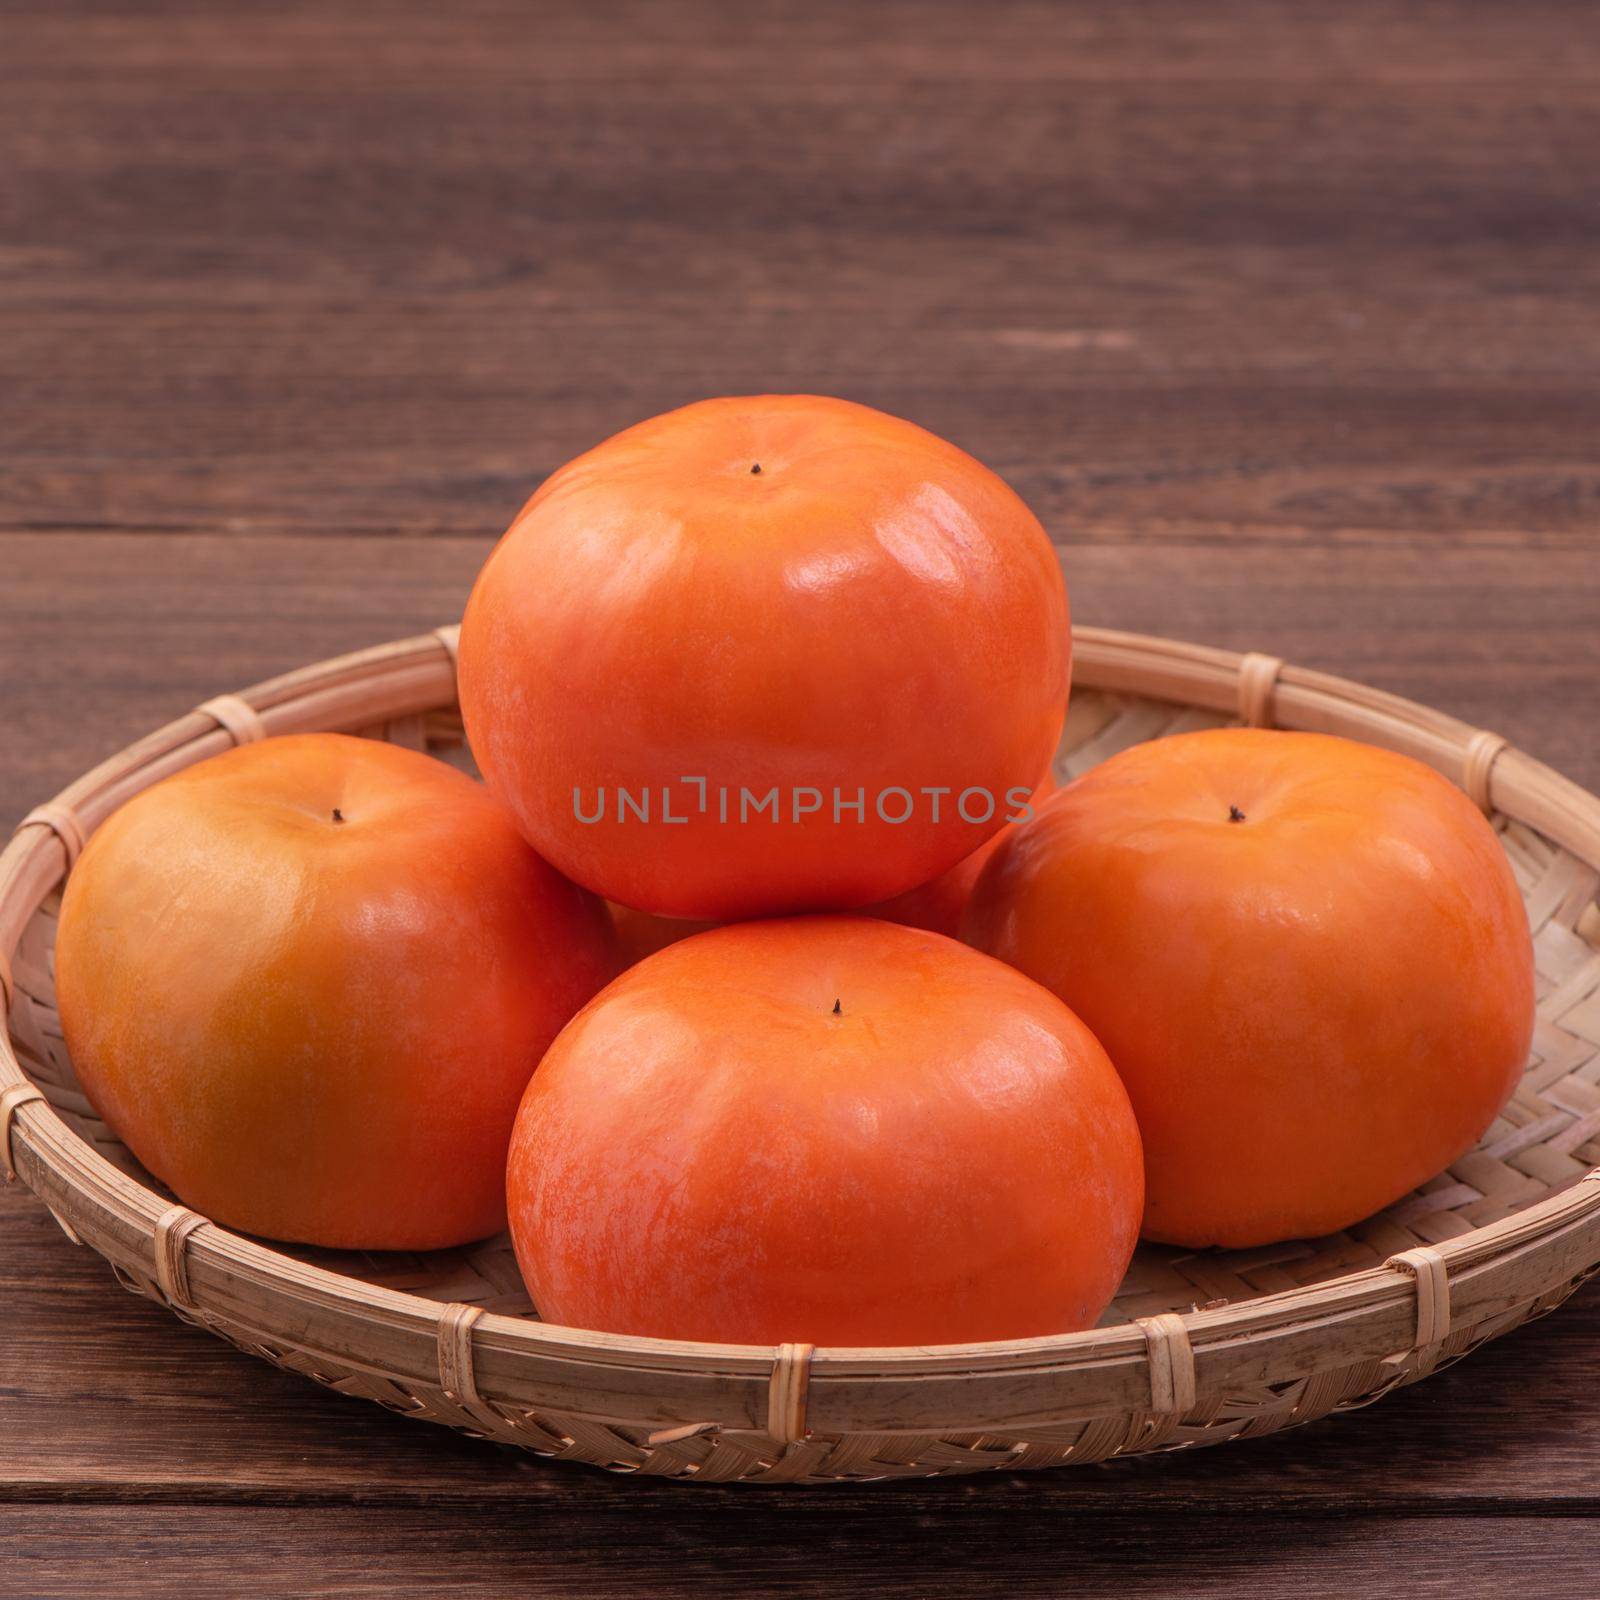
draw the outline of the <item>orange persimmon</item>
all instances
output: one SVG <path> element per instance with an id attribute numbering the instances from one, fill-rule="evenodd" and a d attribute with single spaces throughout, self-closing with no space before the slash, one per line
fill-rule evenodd
<path id="1" fill-rule="evenodd" d="M 988 860 L 1010 831 L 1039 810 L 1057 789 L 1052 775 L 1048 773 L 1034 788 L 1029 813 L 1011 812 L 1017 818 L 949 870 L 938 877 L 879 904 L 865 908 L 864 914 L 954 937 L 959 936 L 962 917 L 973 888 Z"/>
<path id="2" fill-rule="evenodd" d="M 869 905 L 938 876 L 992 835 L 1053 753 L 1065 712 L 1070 658 L 1066 593 L 1055 554 L 1036 518 L 1000 478 L 958 448 L 907 422 L 837 398 L 771 395 L 704 401 L 629 428 L 554 473 L 525 506 L 480 573 L 463 619 L 459 655 L 462 713 L 479 766 L 536 848 L 568 875 L 618 903 L 673 917 L 716 920 Z"/>
<path id="3" fill-rule="evenodd" d="M 82 1088 L 129 1148 L 188 1205 L 224 1225 L 271 1237 L 338 1247 L 424 1249 L 493 1234 L 504 1223 L 504 1157 L 519 1097 L 547 1044 L 614 969 L 610 930 L 600 904 L 537 857 L 480 785 L 441 762 L 397 746 L 331 734 L 308 734 L 252 743 L 179 772 L 127 802 L 91 837 L 66 886 L 56 947 L 57 991 L 65 1037 Z"/>
<path id="4" fill-rule="evenodd" d="M 1005 828 L 940 876 L 889 900 L 861 909 L 860 914 L 957 937 L 964 908 L 980 872 L 1005 833 Z M 671 944 L 722 924 L 710 921 L 662 917 L 614 903 L 607 904 L 617 933 L 621 963 L 625 968 Z M 1057 787 L 1049 773 L 1034 787 L 1029 812 L 1011 811 L 1019 821 L 1036 812 Z"/>
<path id="5" fill-rule="evenodd" d="M 626 969 L 667 946 L 722 925 L 713 921 L 662 917 L 614 903 L 607 903 L 607 909 L 611 916 L 616 933 L 620 965 Z"/>
<path id="6" fill-rule="evenodd" d="M 1058 999 L 1013 970 L 939 935 L 857 916 L 748 921 L 674 943 L 623 974 L 565 1028 L 536 1071 L 518 1114 L 507 1172 L 511 1237 L 532 1298 L 546 1320 L 622 1333 L 730 1342 L 864 1344 L 938 1343 L 1044 1335 L 1093 1325 L 1119 1284 L 1135 1242 L 1142 1200 L 1141 1146 L 1126 1093 L 1099 1043 Z"/>
<path id="7" fill-rule="evenodd" d="M 1525 910 L 1505 854 L 1490 825 L 1463 794 L 1431 768 L 1392 752 L 1324 735 L 1237 729 L 1186 734 L 1132 747 L 1065 787 L 1034 821 L 1008 833 L 978 881 L 963 924 L 968 940 L 1049 986 L 1096 1032 L 1126 1083 L 1141 1125 L 1147 1160 L 1146 1235 L 1172 1244 L 1241 1246 L 1334 1232 L 1397 1199 L 1471 1148 L 1512 1093 L 1526 1060 L 1534 1017 L 1533 959 Z"/>

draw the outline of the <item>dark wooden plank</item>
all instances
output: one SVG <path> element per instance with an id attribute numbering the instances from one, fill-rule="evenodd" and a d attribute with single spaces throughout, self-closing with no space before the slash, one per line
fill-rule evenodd
<path id="1" fill-rule="evenodd" d="M 528 480 L 619 426 L 704 393 L 815 387 L 896 409 L 954 437 L 1006 472 L 1063 532 L 1085 518 L 1488 532 L 1532 526 L 1582 537 L 1595 523 L 1600 217 L 1590 153 L 1600 141 L 1600 29 L 1584 0 L 1517 5 L 1253 4 L 887 4 L 865 29 L 849 0 L 728 9 L 714 1 L 459 5 L 95 6 L 10 5 L 0 63 L 0 525 L 495 530 Z"/>
<path id="2" fill-rule="evenodd" d="M 480 1443 L 337 1396 L 255 1360 L 118 1288 L 100 1259 L 69 1244 L 40 1206 L 14 1193 L 0 1203 L 0 1294 L 6 1307 L 5 1369 L 0 1378 L 0 1529 L 9 1519 L 6 1503 L 71 1502 L 479 1505 L 666 1518 L 740 1508 L 764 1519 L 796 1497 L 853 1516 L 887 1502 L 906 1521 L 969 1514 L 977 1480 L 959 1479 L 772 1493 L 742 1487 L 698 1488 L 620 1477 Z M 1044 1517 L 1089 1510 L 1150 1518 L 1219 1509 L 1320 1519 L 1379 1513 L 1475 1514 L 1490 1511 L 1600 1516 L 1600 1289 L 1590 1288 L 1559 1312 L 1480 1351 L 1463 1363 L 1362 1412 L 1253 1443 L 1046 1473 L 984 1476 L 978 1498 Z"/>
<path id="3" fill-rule="evenodd" d="M 587 1505 L 575 1515 L 507 1514 L 506 1509 L 427 1511 L 140 1510 L 40 1507 L 11 1512 L 0 1594 L 10 1600 L 82 1600 L 85 1575 L 98 1569 L 115 1592 L 161 1597 L 277 1595 L 385 1600 L 391 1595 L 662 1597 L 729 1592 L 775 1600 L 827 1592 L 936 1600 L 995 1595 L 1118 1600 L 1125 1596 L 1259 1596 L 1263 1600 L 1349 1600 L 1350 1595 L 1447 1595 L 1453 1600 L 1496 1600 L 1511 1589 L 1560 1600 L 1593 1595 L 1593 1524 L 1583 1520 L 1437 1519 L 1264 1524 L 1231 1514 L 1179 1518 L 1160 1527 L 1055 1507 L 1031 1516 L 1006 1496 L 969 1496 L 958 1515 L 934 1523 L 908 1516 L 893 1491 L 841 1508 L 827 1491 L 774 1497 L 754 1490 L 735 1508 L 689 1494 L 624 1511 Z"/>
<path id="4" fill-rule="evenodd" d="M 1377 0 L 925 3 L 809 0 L 733 9 L 709 1 L 451 5 L 0 0 L 0 676 L 7 718 L 0 821 L 17 815 L 105 752 L 215 690 L 452 616 L 491 537 L 547 468 L 635 418 L 711 391 L 822 388 L 909 414 L 970 447 L 1016 482 L 1062 541 L 1078 619 L 1270 650 L 1438 703 L 1599 787 L 1600 563 L 1596 556 L 1600 221 L 1592 175 L 1600 33 L 1586 0 L 1388 5 Z M 634 1483 L 493 1450 L 318 1392 L 128 1298 L 23 1195 L 1 1202 L 0 1594 L 674 1592 L 793 1593 L 824 1575 L 851 1593 L 1195 1593 L 1582 1592 L 1588 1530 L 1569 1518 L 1600 1512 L 1600 1303 L 1591 1289 L 1560 1314 L 1364 1414 L 1254 1445 L 1078 1472 L 783 1495 Z M 1539 1525 L 1478 1519 L 1502 1508 L 1563 1518 Z"/>
<path id="5" fill-rule="evenodd" d="M 117 1290 L 99 1259 L 69 1246 L 39 1207 L 19 1193 L 0 1205 L 0 1295 L 7 1307 L 6 1370 L 0 1381 L 0 1496 L 161 1500 L 479 1502 L 483 1499 L 636 1507 L 682 1491 L 529 1461 L 330 1396 L 243 1356 Z M 426 627 L 456 612 L 487 545 L 483 539 L 251 538 L 56 533 L 0 536 L 0 682 L 7 684 L 8 756 L 0 771 L 0 816 L 14 816 L 111 749 L 214 692 L 328 653 Z M 1209 545 L 1195 534 L 1151 547 L 1104 538 L 1064 550 L 1079 619 L 1271 650 L 1420 696 L 1513 736 L 1589 783 L 1600 783 L 1600 757 L 1589 738 L 1600 704 L 1600 571 L 1584 550 L 1503 543 L 1438 546 L 1423 535 L 1358 549 L 1303 544 Z M 1012 1480 L 993 1497 L 1165 1513 L 1220 1503 L 1317 1515 L 1400 1507 L 1464 1512 L 1495 1506 L 1600 1512 L 1600 1301 L 1591 1290 L 1562 1313 L 1370 1412 L 1276 1440 L 1167 1459 Z M 956 1482 L 894 1489 L 897 1505 L 928 1515 L 972 1488 Z M 776 1501 L 702 1490 L 728 1506 Z M 835 1507 L 878 1492 L 852 1489 L 825 1497 Z"/>
<path id="6" fill-rule="evenodd" d="M 0 534 L 0 684 L 4 684 L 8 739 L 0 774 L 0 820 L 16 817 L 110 751 L 208 696 L 302 663 L 414 632 L 456 617 L 490 542 L 487 538 L 393 539 L 70 534 Z M 1192 525 L 1187 535 L 1148 545 L 1105 529 L 1065 543 L 1062 554 L 1077 620 L 1267 651 L 1415 697 L 1504 735 L 1583 782 L 1600 787 L 1600 758 L 1591 735 L 1600 701 L 1600 563 L 1592 546 L 1516 541 L 1446 543 L 1410 535 L 1360 547 L 1304 541 L 1213 542 Z"/>

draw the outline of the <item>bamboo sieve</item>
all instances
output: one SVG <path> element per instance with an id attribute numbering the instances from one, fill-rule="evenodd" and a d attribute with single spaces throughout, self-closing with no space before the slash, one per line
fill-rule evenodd
<path id="1" fill-rule="evenodd" d="M 98 1119 L 76 1084 L 54 1009 L 51 954 L 59 888 L 89 833 L 122 801 L 166 775 L 239 742 L 291 731 L 352 730 L 467 763 L 454 686 L 455 629 L 442 630 L 305 668 L 236 695 L 220 695 L 102 764 L 25 818 L 0 858 L 0 993 L 10 1012 L 0 1051 L 0 1164 L 48 1205 L 70 1239 L 100 1252 L 123 1284 L 263 1359 L 400 1412 L 561 1459 L 700 1482 L 812 1483 L 1053 1466 L 1255 1437 L 1370 1402 L 1561 1303 L 1600 1261 L 1600 1150 L 1600 801 L 1490 734 L 1394 696 L 1268 658 L 1089 628 L 1075 631 L 1075 689 L 1056 769 L 1064 779 L 1138 740 L 1236 721 L 1344 734 L 1415 756 L 1455 779 L 1492 818 L 1517 875 L 1534 932 L 1540 1003 L 1533 1052 L 1518 1092 L 1473 1153 L 1389 1209 L 1342 1234 L 1239 1252 L 1141 1248 L 1102 1327 L 1076 1334 L 1004 1343 L 901 1349 L 724 1346 L 627 1338 L 534 1321 L 506 1239 L 420 1256 L 349 1255 L 275 1247 L 223 1230 L 166 1195 Z"/>

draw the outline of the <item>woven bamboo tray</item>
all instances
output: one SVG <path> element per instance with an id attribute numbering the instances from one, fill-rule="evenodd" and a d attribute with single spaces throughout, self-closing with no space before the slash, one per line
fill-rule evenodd
<path id="1" fill-rule="evenodd" d="M 0 975 L 10 1014 L 0 1059 L 0 1158 L 51 1210 L 70 1238 L 105 1255 L 122 1284 L 274 1364 L 405 1413 L 563 1459 L 695 1481 L 820 1482 L 1042 1467 L 1250 1438 L 1372 1401 L 1559 1304 L 1600 1262 L 1599 1183 L 1600 1085 L 1600 801 L 1490 735 L 1409 702 L 1271 659 L 1098 630 L 1077 630 L 1074 696 L 1056 768 L 1066 778 L 1136 741 L 1237 720 L 1350 735 L 1417 756 L 1460 782 L 1494 819 L 1520 883 L 1534 929 L 1540 1000 L 1532 1056 L 1519 1091 L 1473 1153 L 1380 1215 L 1333 1237 L 1232 1252 L 1141 1248 L 1101 1328 L 1018 1342 L 890 1350 L 739 1347 L 647 1340 L 544 1325 L 533 1319 L 506 1239 L 424 1256 L 339 1255 L 274 1247 L 229 1232 L 175 1203 L 100 1123 L 76 1084 L 53 1003 L 52 946 L 59 887 L 89 831 L 136 791 L 235 742 L 298 730 L 360 731 L 468 764 L 454 694 L 454 628 L 319 664 L 206 704 L 106 762 L 26 818 L 0 859 Z"/>

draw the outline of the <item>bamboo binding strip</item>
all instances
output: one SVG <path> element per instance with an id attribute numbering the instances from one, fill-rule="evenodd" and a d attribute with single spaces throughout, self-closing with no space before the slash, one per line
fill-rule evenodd
<path id="1" fill-rule="evenodd" d="M 235 744 L 240 745 L 261 740 L 267 737 L 266 726 L 261 716 L 250 703 L 238 695 L 224 694 L 210 698 L 196 707 L 196 712 L 211 718 L 230 734 Z"/>
<path id="2" fill-rule="evenodd" d="M 1183 1316 L 1173 1313 L 1164 1313 L 1154 1317 L 1140 1320 L 1138 1324 L 1145 1337 L 1150 1379 L 1150 1410 L 1158 1417 L 1180 1418 L 1194 1407 L 1197 1395 L 1194 1355 Z"/>
<path id="3" fill-rule="evenodd" d="M 775 1354 L 769 1388 L 768 1433 L 778 1443 L 786 1445 L 801 1442 L 808 1434 L 806 1419 L 810 1368 L 816 1347 L 807 1343 L 787 1343 L 779 1346 Z"/>
<path id="4" fill-rule="evenodd" d="M 261 1357 L 352 1394 L 549 1456 L 700 1481 L 818 1482 L 1094 1462 L 1110 1455 L 1248 1438 L 1368 1401 L 1555 1305 L 1600 1263 L 1600 1051 L 1590 1019 L 1600 1006 L 1600 802 L 1491 734 L 1402 699 L 1279 660 L 1091 628 L 1075 631 L 1075 690 L 1056 772 L 1064 780 L 1138 739 L 1231 721 L 1364 738 L 1430 763 L 1493 817 L 1531 912 L 1540 979 L 1539 1060 L 1473 1157 L 1374 1219 L 1333 1239 L 1246 1252 L 1141 1249 L 1102 1328 L 997 1345 L 887 1350 L 697 1345 L 548 1327 L 532 1318 L 506 1240 L 398 1259 L 275 1248 L 215 1226 L 159 1189 L 86 1105 L 62 1045 L 50 974 L 57 888 L 96 826 L 141 788 L 232 745 L 283 732 L 328 728 L 394 739 L 467 765 L 455 689 L 456 628 L 448 627 L 213 698 L 91 771 L 25 819 L 0 857 L 0 990 L 9 1014 L 0 1049 L 0 1160 L 38 1193 L 67 1231 L 107 1257 L 122 1280 Z"/>
<path id="5" fill-rule="evenodd" d="M 21 1107 L 32 1102 L 45 1103 L 45 1095 L 30 1082 L 12 1084 L 0 1093 L 0 1155 L 4 1162 L 5 1183 L 14 1183 L 18 1177 L 13 1151 L 12 1139 L 14 1119 Z"/>
<path id="6" fill-rule="evenodd" d="M 1502 752 L 1508 748 L 1508 742 L 1504 737 L 1486 730 L 1477 730 L 1468 742 L 1463 763 L 1461 786 L 1477 806 L 1487 814 L 1492 812 L 1491 781 L 1494 766 Z"/>
<path id="7" fill-rule="evenodd" d="M 32 827 L 48 828 L 59 841 L 65 855 L 65 870 L 70 871 L 86 843 L 86 831 L 72 808 L 58 801 L 36 806 L 17 825 L 16 833 Z"/>
<path id="8" fill-rule="evenodd" d="M 199 1228 L 206 1225 L 206 1219 L 184 1206 L 174 1205 L 165 1210 L 157 1220 L 153 1230 L 153 1260 L 156 1282 L 169 1303 L 177 1309 L 192 1309 L 186 1253 L 186 1245 L 191 1235 Z"/>
<path id="9" fill-rule="evenodd" d="M 1419 1246 L 1390 1258 L 1386 1264 L 1415 1278 L 1417 1317 L 1412 1352 L 1424 1351 L 1443 1343 L 1450 1331 L 1451 1321 L 1449 1278 L 1447 1265 L 1439 1249 Z"/>
<path id="10" fill-rule="evenodd" d="M 474 1327 L 483 1314 L 483 1307 L 458 1302 L 446 1305 L 440 1315 L 438 1337 L 438 1369 L 441 1391 L 447 1400 L 473 1406 L 481 1405 L 481 1396 L 477 1388 L 472 1340 Z"/>
<path id="11" fill-rule="evenodd" d="M 1242 658 L 1238 678 L 1238 718 L 1247 727 L 1268 728 L 1273 726 L 1273 696 L 1285 663 L 1278 657 L 1252 652 Z"/>

